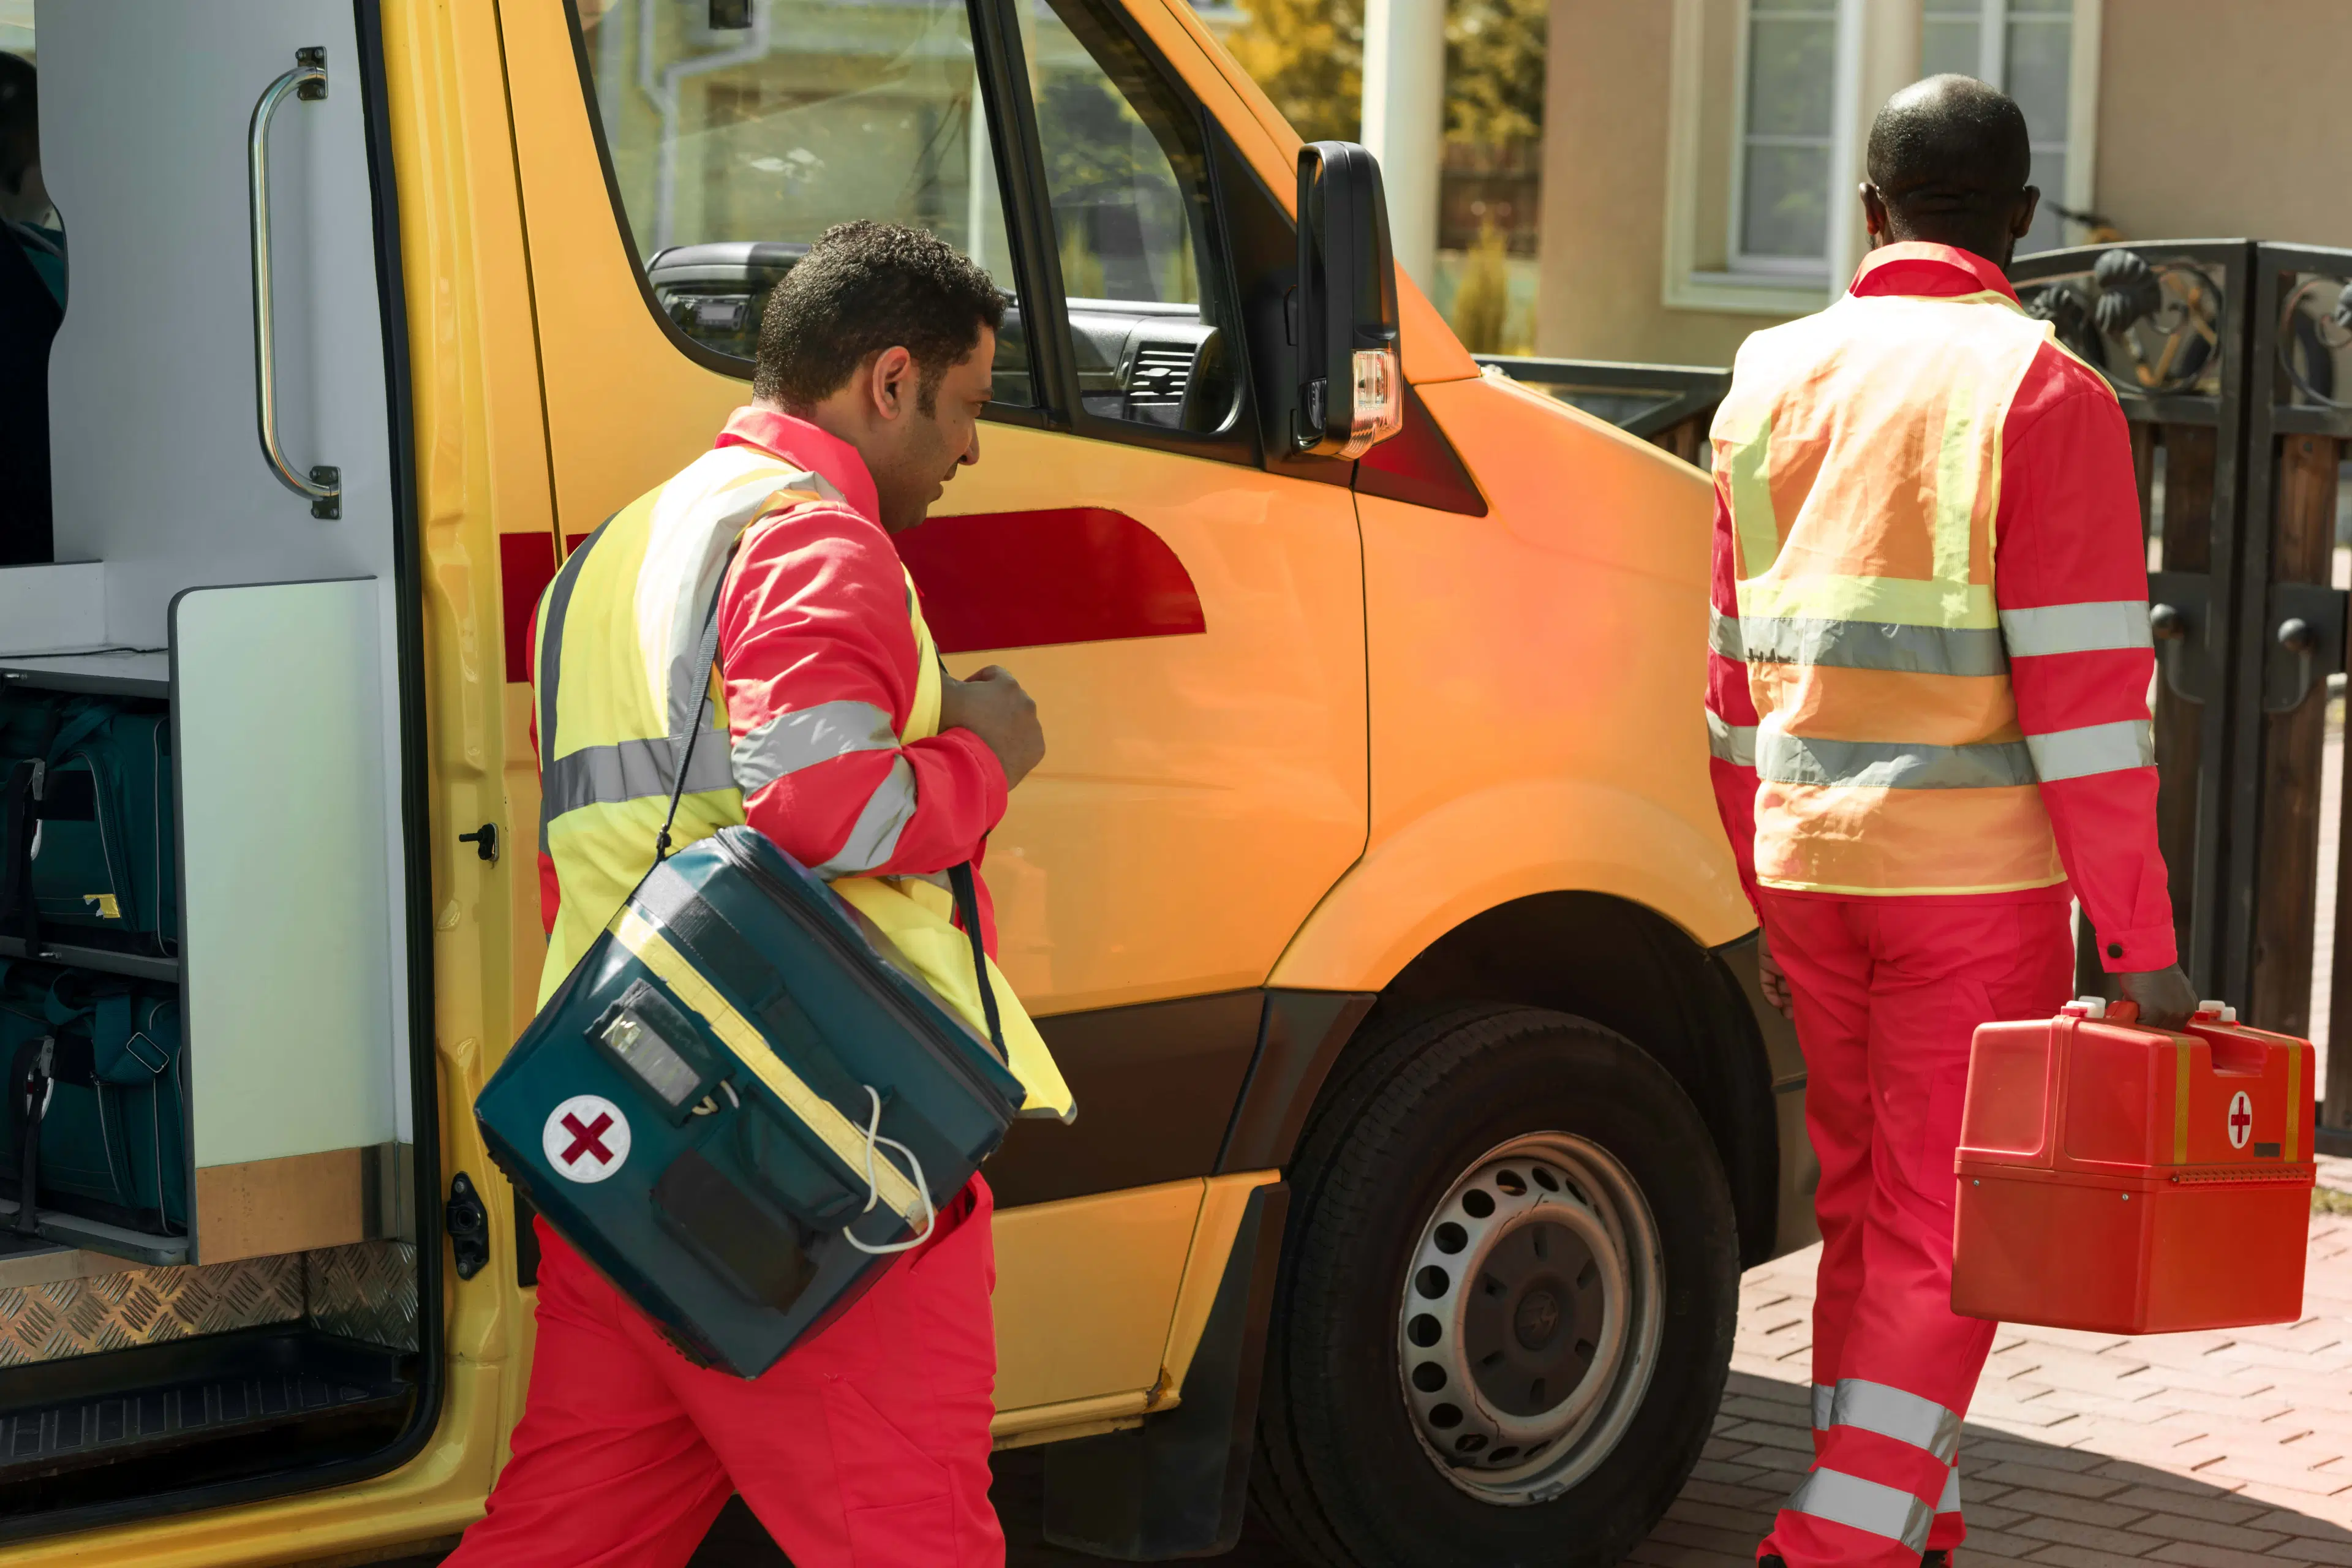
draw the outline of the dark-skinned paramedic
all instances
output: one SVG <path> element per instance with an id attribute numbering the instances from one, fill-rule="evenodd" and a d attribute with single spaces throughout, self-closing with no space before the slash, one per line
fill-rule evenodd
<path id="1" fill-rule="evenodd" d="M 1721 812 L 1761 921 L 1766 992 L 1792 1012 L 1807 1063 L 1807 1125 L 1822 1169 L 1815 1203 L 1823 1241 L 1812 1335 L 1815 1460 L 1759 1552 L 1790 1568 L 1905 1568 L 1946 1561 L 1964 1533 L 1955 1453 L 1994 1326 L 1949 1309 L 1955 1159 L 1971 1036 L 1979 1023 L 2053 1016 L 2073 988 L 2072 900 L 2095 928 L 2103 963 L 2145 1019 L 2177 1026 L 2197 1000 L 2178 966 L 2166 871 L 2157 846 L 2144 546 L 2126 428 L 2112 389 L 2021 309 L 2003 270 L 2035 212 L 2026 123 L 2013 101 L 1979 81 L 1949 75 L 1906 88 L 1876 117 L 1861 194 L 1873 246 L 1846 294 L 1821 313 L 1748 338 L 1713 429 L 1717 515 L 1708 716 Z"/>
<path id="2" fill-rule="evenodd" d="M 981 268 L 927 233 L 858 222 L 830 229 L 776 288 L 761 320 L 751 403 L 728 419 L 712 449 L 606 522 L 597 544 L 560 572 L 540 605 L 534 669 L 544 804 L 541 873 L 550 941 L 541 999 L 558 985 L 641 877 L 668 801 L 670 714 L 692 711 L 712 677 L 696 664 L 702 607 L 719 584 L 719 688 L 730 745 L 696 747 L 674 837 L 684 842 L 745 821 L 830 881 L 947 1000 L 982 1027 L 971 949 L 940 873 L 978 857 L 1013 788 L 1045 754 L 1035 708 L 1011 675 L 992 667 L 962 682 L 946 676 L 890 535 L 918 525 L 961 466 L 974 462 L 1003 297 Z M 915 1247 L 837 1320 L 755 1380 L 694 1366 L 544 1223 L 529 1400 L 485 1516 L 449 1561 L 457 1568 L 671 1568 L 687 1562 L 729 1495 L 738 1491 L 799 1568 L 997 1568 L 1005 1547 L 988 1497 L 994 1356 L 990 1192 L 977 1175 Z M 1034 1111 L 1067 1112 L 1070 1097 L 1035 1031 L 997 974 L 1008 1052 Z M 981 922 L 992 948 L 992 918 L 983 885 Z"/>

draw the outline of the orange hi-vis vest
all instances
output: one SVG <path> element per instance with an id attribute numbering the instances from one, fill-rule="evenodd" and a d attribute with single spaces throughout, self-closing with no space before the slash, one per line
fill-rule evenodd
<path id="1" fill-rule="evenodd" d="M 1745 664 L 1759 723 L 1747 734 L 1709 715 L 1717 756 L 1756 769 L 1755 872 L 1766 887 L 1843 894 L 1982 894 L 2048 887 L 2065 879 L 2039 781 L 2147 762 L 2146 728 L 2081 741 L 2021 734 L 1993 578 L 2006 415 L 2029 369 L 2053 334 L 2000 291 L 1947 296 L 1847 295 L 1820 314 L 1751 335 L 1739 352 L 1734 383 L 1712 426 L 1717 479 L 1731 520 L 1738 616 L 1715 615 L 1714 649 Z M 2105 740 L 2128 744 L 2134 756 L 2084 760 L 2042 751 Z"/>

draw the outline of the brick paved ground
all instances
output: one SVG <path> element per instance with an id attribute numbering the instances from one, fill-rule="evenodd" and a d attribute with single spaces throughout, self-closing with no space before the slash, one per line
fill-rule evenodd
<path id="1" fill-rule="evenodd" d="M 2003 1326 L 1963 1438 L 1960 1463 L 1972 1536 L 1959 1555 L 1961 1568 L 2108 1568 L 2126 1563 L 2209 1568 L 2352 1567 L 2352 1215 L 2314 1215 L 2305 1320 L 2290 1326 L 2138 1339 Z M 1742 1568 L 1810 1458 L 1808 1339 L 1815 1249 L 1754 1269 L 1744 1279 L 1734 1370 L 1712 1443 L 1680 1500 L 1632 1562 L 1664 1568 Z M 997 1497 L 1011 1542 L 1010 1568 L 1075 1568 L 1098 1561 L 1044 1546 L 1037 1534 L 1039 1473 L 1034 1451 L 999 1457 Z M 692 1568 L 790 1568 L 740 1504 L 730 1504 Z M 1220 1561 L 1231 1568 L 1300 1568 L 1255 1521 L 1239 1552 Z M 2326 1184 L 2352 1195 L 2352 1159 L 2326 1162 Z M 398 1568 L 430 1568 L 431 1557 Z"/>
<path id="2" fill-rule="evenodd" d="M 1958 1556 L 1965 1568 L 2018 1563 L 2092 1568 L 2129 1562 L 2238 1568 L 2262 1564 L 2352 1564 L 2352 1215 L 2314 1215 L 2305 1320 L 2288 1326 L 2134 1339 L 2003 1325 L 1964 1434 L 1959 1458 L 1971 1537 Z M 1677 1568 L 1730 1568 L 1748 1562 L 1775 1507 L 1810 1460 L 1808 1348 L 1814 1249 L 1748 1274 L 1731 1385 L 1706 1457 L 1681 1499 L 1633 1561 Z M 2352 1161 L 2329 1162 L 2328 1184 L 2352 1193 Z"/>

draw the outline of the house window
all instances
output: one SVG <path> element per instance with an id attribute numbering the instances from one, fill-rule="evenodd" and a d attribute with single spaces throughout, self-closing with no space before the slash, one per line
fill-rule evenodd
<path id="1" fill-rule="evenodd" d="M 1835 0 L 1750 0 L 1746 31 L 1737 176 L 1734 183 L 1733 268 L 1744 271 L 1819 274 L 1827 267 L 1832 162 L 1838 109 L 1836 87 L 1839 13 Z"/>
<path id="2" fill-rule="evenodd" d="M 2041 205 L 2031 231 L 2019 244 L 2020 254 L 2063 246 L 2064 224 L 2056 207 L 2069 198 L 2069 137 L 2075 16 L 2074 0 L 1927 0 L 1922 24 L 1922 75 L 1954 73 L 1970 76 L 2000 88 L 2018 102 L 2026 118 L 2032 147 L 2032 181 L 2042 192 Z"/>

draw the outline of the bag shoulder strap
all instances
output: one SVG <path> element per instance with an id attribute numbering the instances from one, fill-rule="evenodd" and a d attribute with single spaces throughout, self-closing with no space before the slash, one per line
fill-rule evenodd
<path id="1" fill-rule="evenodd" d="M 667 859 L 671 845 L 671 830 L 684 794 L 691 757 L 709 706 L 709 673 L 717 663 L 719 627 L 718 609 L 726 573 L 722 571 L 704 614 L 704 626 L 698 647 L 696 668 L 703 672 L 702 695 L 691 712 L 684 717 L 669 737 L 675 775 L 667 814 L 656 839 L 656 864 Z"/>
<path id="2" fill-rule="evenodd" d="M 990 970 L 982 932 L 973 865 L 970 860 L 950 868 L 949 875 L 955 901 L 971 946 L 977 984 L 990 1038 L 1000 1058 L 1009 1063 L 1009 1053 L 1003 1036 L 1000 1014 L 990 976 Z"/>
<path id="3" fill-rule="evenodd" d="M 47 762 L 53 766 L 63 759 L 73 746 L 112 719 L 119 710 L 119 705 L 110 701 L 91 701 L 63 724 L 50 742 L 47 752 Z"/>

